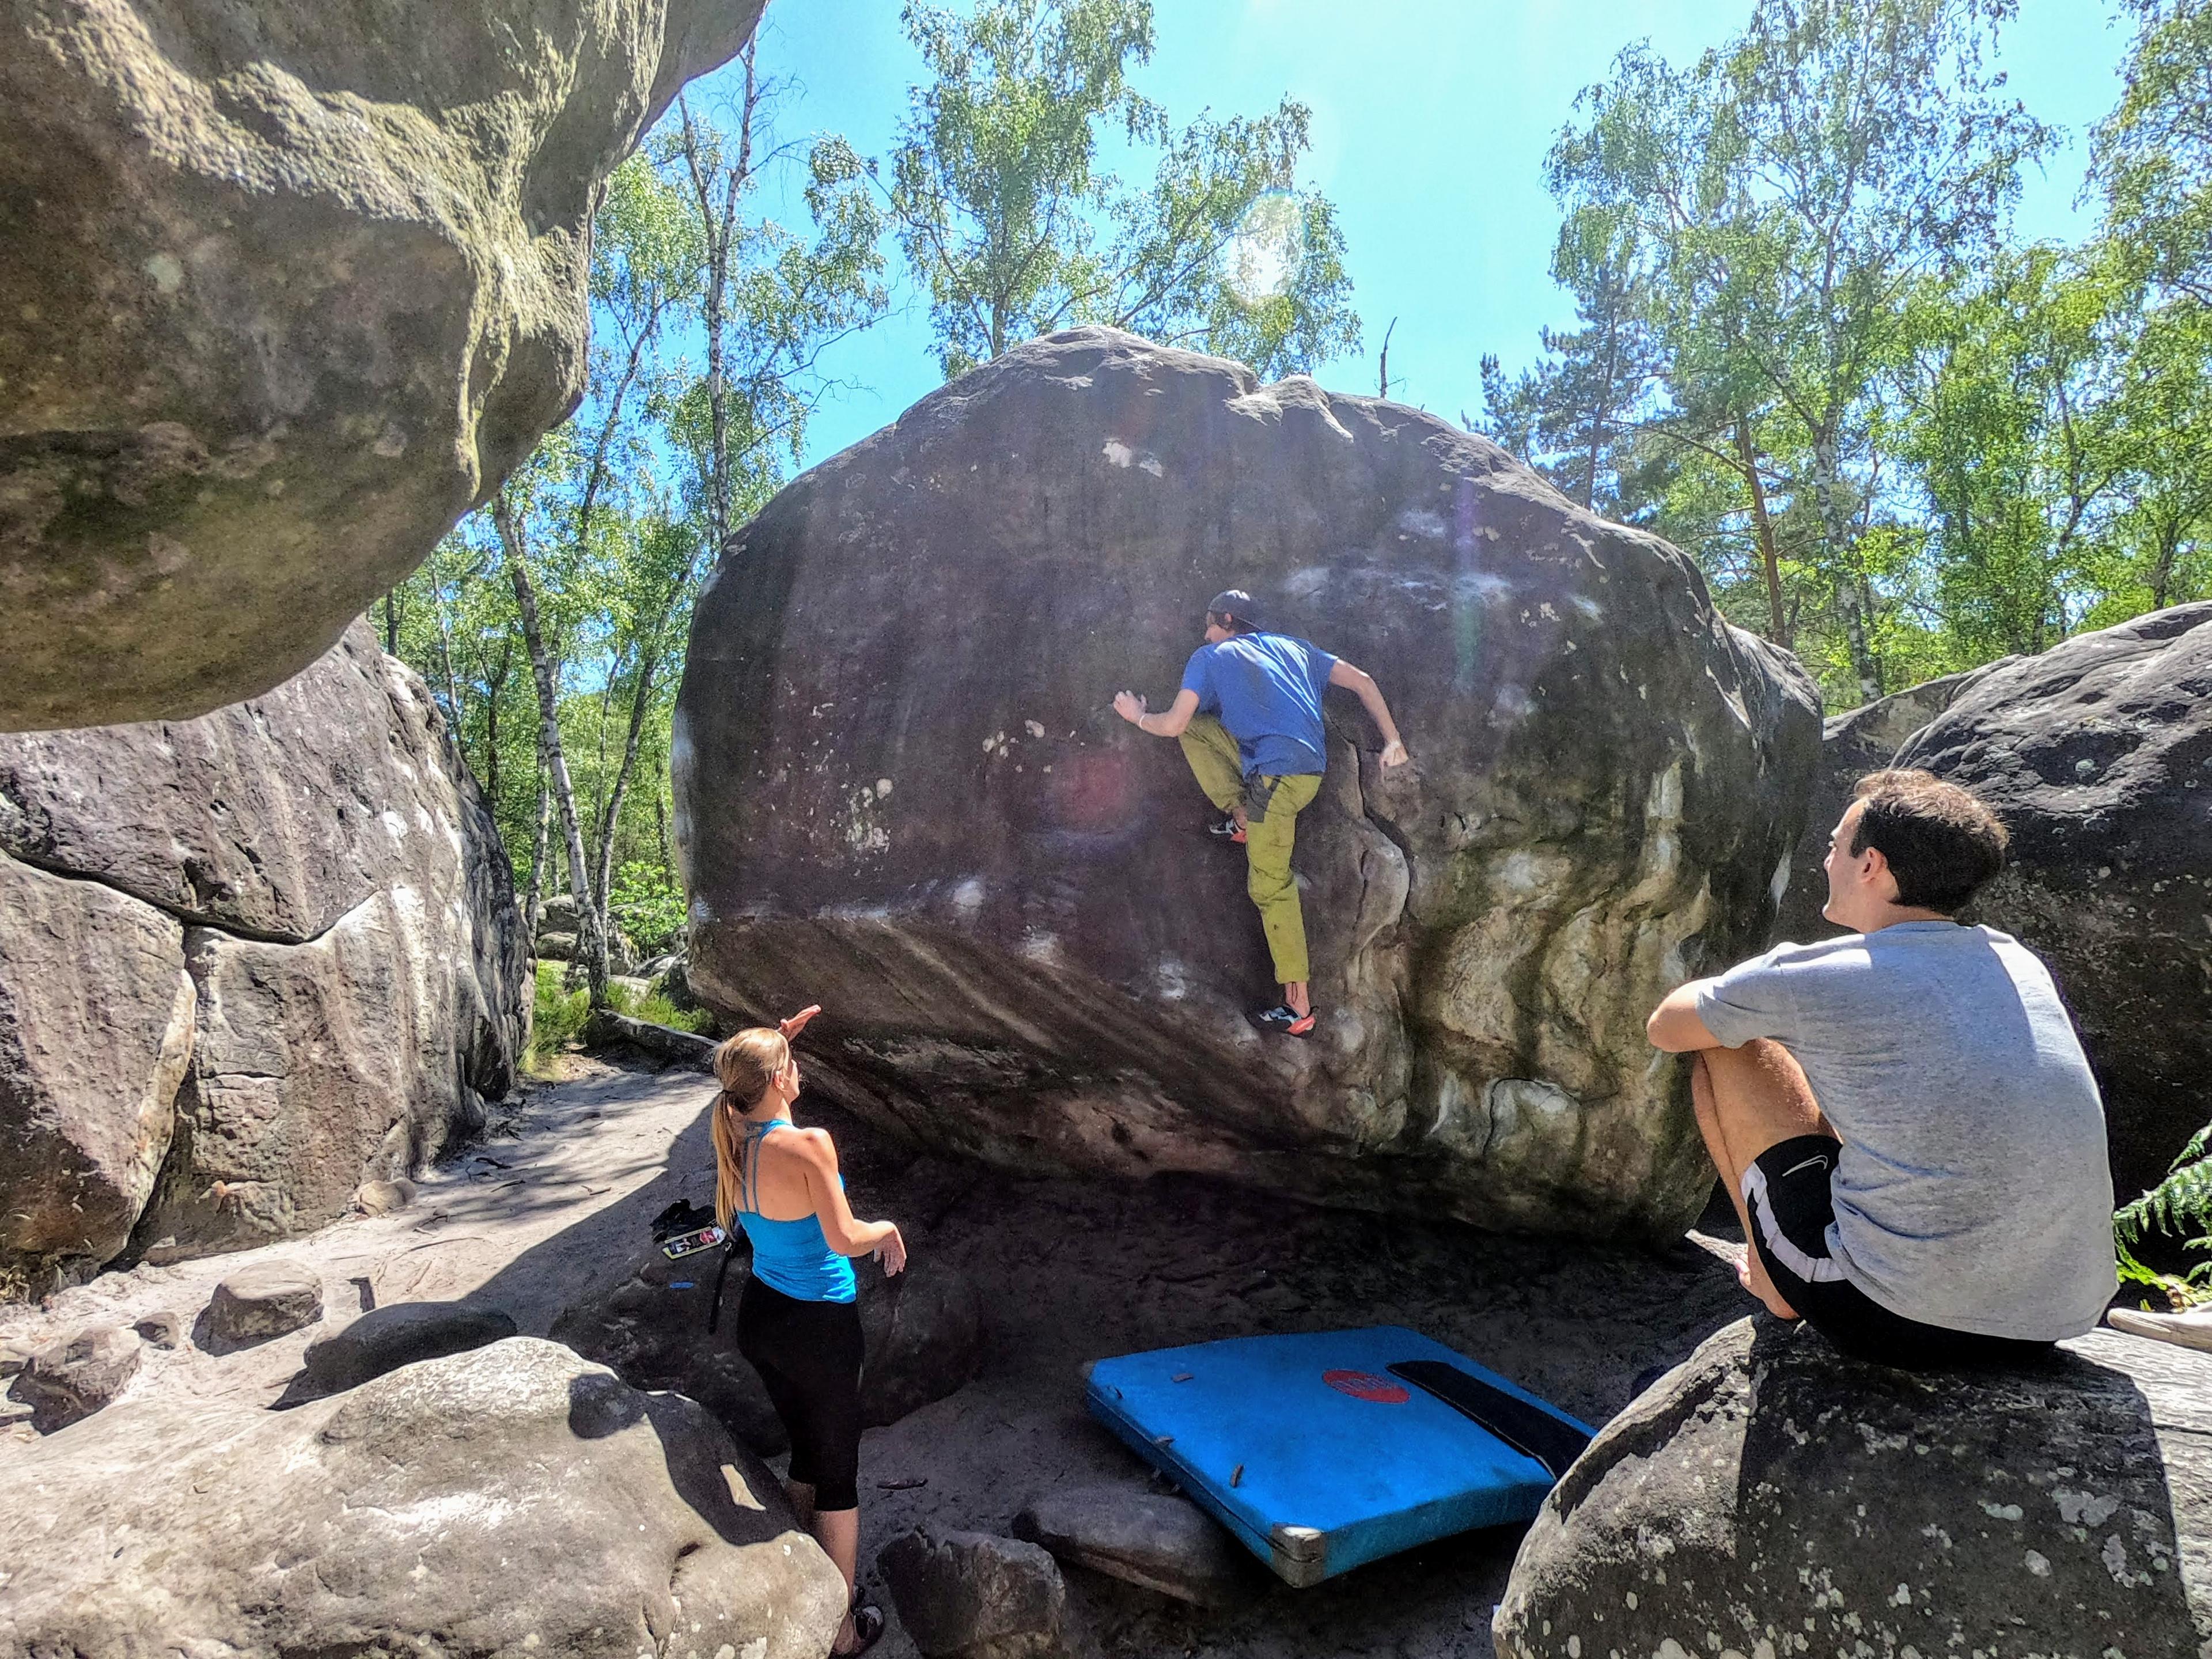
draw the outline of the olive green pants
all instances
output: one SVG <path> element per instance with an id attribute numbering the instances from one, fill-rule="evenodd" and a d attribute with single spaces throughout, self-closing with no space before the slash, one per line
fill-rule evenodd
<path id="1" fill-rule="evenodd" d="M 1248 893 L 1258 910 L 1279 983 L 1302 983 L 1310 978 L 1310 963 L 1300 899 L 1291 866 L 1297 813 L 1316 799 L 1322 779 L 1317 775 L 1243 777 L 1237 743 L 1216 717 L 1197 714 L 1180 736 L 1182 750 L 1203 792 L 1224 813 L 1243 803 L 1247 813 Z"/>

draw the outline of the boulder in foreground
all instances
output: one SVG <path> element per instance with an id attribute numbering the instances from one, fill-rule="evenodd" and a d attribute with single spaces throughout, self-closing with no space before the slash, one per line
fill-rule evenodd
<path id="1" fill-rule="evenodd" d="M 1036 1545 L 983 1534 L 918 1528 L 887 1544 L 877 1558 L 906 1633 L 927 1659 L 1044 1659 L 1060 1651 L 1066 1588 L 1052 1556 Z"/>
<path id="2" fill-rule="evenodd" d="M 1600 1234 L 1679 1234 L 1711 1182 L 1678 1062 L 1653 1058 L 1642 1024 L 1666 990 L 1764 943 L 1820 744 L 1817 695 L 1795 660 L 1721 620 L 1692 561 L 1656 538 L 1584 514 L 1493 444 L 1419 411 L 1291 380 L 1264 388 L 1241 366 L 1091 327 L 1028 343 L 921 401 L 891 427 L 796 479 L 733 538 L 696 611 L 672 753 L 679 837 L 691 898 L 690 985 L 737 1025 L 817 1000 L 828 1011 L 808 1034 L 807 1075 L 855 1109 L 939 1146 L 1023 1170 L 1195 1171 L 1350 1204 L 1442 1211 L 1483 1224 Z M 1272 623 L 1375 673 L 1412 750 L 1411 766 L 1383 771 L 1376 731 L 1348 691 L 1329 694 L 1327 781 L 1298 820 L 1297 858 L 1322 1023 L 1310 1042 L 1261 1036 L 1246 1015 L 1277 996 L 1239 849 L 1206 835 L 1210 810 L 1174 742 L 1139 735 L 1109 707 L 1125 686 L 1167 706 L 1217 589 L 1249 589 Z"/>
<path id="3" fill-rule="evenodd" d="M 19 1450 L 0 1464 L 0 1653 L 325 1654 L 435 1651 L 447 1659 L 541 1655 L 566 1659 L 632 1659 L 642 1653 L 750 1653 L 762 1659 L 821 1659 L 844 1613 L 842 1577 L 790 1515 L 775 1478 L 688 1400 L 641 1394 L 556 1344 L 519 1338 L 395 1371 L 343 1395 L 283 1413 L 158 1397 L 115 1407 L 95 1425 Z"/>
<path id="4" fill-rule="evenodd" d="M 2212 1659 L 2212 1357 L 2101 1331 L 2070 1344 L 2045 1367 L 1917 1376 L 1843 1358 L 1809 1329 L 1760 1316 L 1723 1329 L 1610 1423 L 1555 1487 L 1521 1548 L 1492 1628 L 1502 1659 L 1605 1659 L 1605 1656 L 1847 1654 L 2201 1656 Z"/>

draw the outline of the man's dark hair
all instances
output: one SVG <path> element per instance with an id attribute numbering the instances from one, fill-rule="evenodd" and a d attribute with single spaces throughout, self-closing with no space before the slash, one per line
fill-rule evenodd
<path id="1" fill-rule="evenodd" d="M 1918 769 L 1887 769 L 1860 778 L 1853 793 L 1864 805 L 1848 849 L 1855 857 L 1871 848 L 1881 851 L 1898 884 L 1898 904 L 1950 915 L 1963 907 L 1978 889 L 2003 868 L 2009 836 L 1992 811 L 1968 790 Z"/>

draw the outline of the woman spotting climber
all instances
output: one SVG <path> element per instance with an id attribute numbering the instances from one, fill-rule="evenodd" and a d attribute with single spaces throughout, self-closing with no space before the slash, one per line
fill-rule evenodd
<path id="1" fill-rule="evenodd" d="M 845 1577 L 851 1607 L 831 1651 L 854 1656 L 872 1645 L 884 1628 L 881 1608 L 857 1601 L 858 1462 L 862 1423 L 860 1391 L 863 1346 L 851 1257 L 873 1253 L 890 1275 L 904 1267 L 907 1250 L 896 1224 L 856 1220 L 846 1199 L 835 1145 L 826 1130 L 795 1127 L 788 1113 L 801 1088 L 791 1041 L 820 1010 L 811 1006 L 771 1029 L 759 1026 L 739 1032 L 717 1048 L 714 1064 L 721 1085 L 712 1110 L 712 1136 L 717 1159 L 716 1215 L 723 1228 L 741 1224 L 752 1244 L 752 1271 L 738 1304 L 738 1349 L 759 1374 L 793 1447 L 786 1486 L 793 1507 Z"/>

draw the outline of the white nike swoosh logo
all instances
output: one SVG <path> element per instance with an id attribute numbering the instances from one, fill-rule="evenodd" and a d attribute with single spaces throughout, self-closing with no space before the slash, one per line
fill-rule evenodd
<path id="1" fill-rule="evenodd" d="M 1786 1171 L 1781 1178 L 1785 1180 L 1798 1172 L 1808 1168 L 1820 1168 L 1825 1170 L 1827 1166 L 1827 1160 L 1825 1155 L 1816 1155 L 1801 1162 Z"/>

